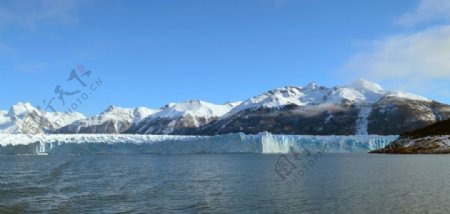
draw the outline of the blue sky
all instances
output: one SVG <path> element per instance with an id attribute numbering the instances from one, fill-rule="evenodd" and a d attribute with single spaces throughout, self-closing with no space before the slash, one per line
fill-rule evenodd
<path id="1" fill-rule="evenodd" d="M 55 86 L 59 85 L 67 92 L 86 89 L 74 81 L 67 81 L 70 71 L 80 64 L 93 72 L 86 82 L 100 78 L 104 83 L 80 105 L 77 110 L 90 115 L 101 112 L 110 104 L 127 107 L 143 106 L 156 108 L 170 102 L 178 102 L 190 99 L 200 99 L 216 103 L 245 99 L 270 89 L 287 85 L 304 85 L 312 81 L 327 86 L 346 84 L 360 78 L 376 81 L 388 89 L 398 89 L 416 93 L 450 104 L 450 91 L 448 85 L 450 78 L 450 30 L 448 26 L 450 17 L 450 1 L 440 0 L 364 0 L 221 0 L 208 1 L 192 0 L 112 1 L 102 0 L 54 0 L 16 1 L 0 0 L 0 68 L 1 74 L 0 109 L 6 109 L 20 101 L 30 102 L 34 105 L 42 105 L 42 101 L 54 97 Z M 59 105 L 57 109 L 63 111 L 66 107 Z"/>

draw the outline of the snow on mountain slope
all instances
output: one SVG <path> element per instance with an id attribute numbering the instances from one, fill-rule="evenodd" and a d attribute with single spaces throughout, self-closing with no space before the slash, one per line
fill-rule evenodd
<path id="1" fill-rule="evenodd" d="M 405 92 L 397 91 L 393 91 L 395 92 L 391 92 L 386 95 L 388 97 L 393 97 L 412 100 L 417 100 L 427 102 L 431 102 L 433 101 L 429 99 L 421 96 Z"/>
<path id="2" fill-rule="evenodd" d="M 198 100 L 192 100 L 179 103 L 171 103 L 156 110 L 144 108 L 129 109 L 112 106 L 97 116 L 86 118 L 81 113 L 43 113 L 26 103 L 21 103 L 12 107 L 8 112 L 0 112 L 0 133 L 23 133 L 30 129 L 37 129 L 39 133 L 103 133 L 158 134 L 183 134 L 206 135 L 241 132 L 253 134 L 265 131 L 281 134 L 313 134 L 320 135 L 339 134 L 343 135 L 354 134 L 400 134 L 413 128 L 419 128 L 450 117 L 450 106 L 436 102 L 420 96 L 402 92 L 385 90 L 378 84 L 365 80 L 359 80 L 351 84 L 329 88 L 312 83 L 302 87 L 291 86 L 275 89 L 248 99 L 243 102 L 229 102 L 222 105 L 218 105 Z M 40 122 L 25 123 L 25 114 Z"/>
<path id="3" fill-rule="evenodd" d="M 134 109 L 118 107 L 116 106 L 109 106 L 105 111 L 100 114 L 100 115 L 89 118 L 90 125 L 98 125 L 108 120 L 126 121 L 130 121 L 131 122 L 134 118 Z"/>
<path id="4" fill-rule="evenodd" d="M 387 93 L 381 86 L 375 83 L 365 80 L 361 79 L 351 84 L 346 86 L 336 87 L 331 89 L 330 93 L 325 102 L 338 104 L 344 101 L 344 100 L 349 102 L 358 104 L 365 103 L 375 103 L 383 96 Z"/>
<path id="5" fill-rule="evenodd" d="M 173 134 L 175 130 L 182 134 L 189 129 L 196 128 L 215 120 L 224 115 L 239 103 L 227 103 L 223 105 L 218 105 L 199 100 L 190 100 L 179 103 L 171 103 L 159 109 L 159 111 L 146 118 L 139 123 L 130 128 L 129 132 L 143 134 Z"/>
<path id="6" fill-rule="evenodd" d="M 56 132 L 61 133 L 121 133 L 125 131 L 134 123 L 140 122 L 143 118 L 147 117 L 152 114 L 158 111 L 141 107 L 136 109 L 124 108 L 113 106 L 109 106 L 106 110 L 99 115 L 94 116 L 76 121 L 67 126 L 63 127 Z"/>
<path id="7" fill-rule="evenodd" d="M 190 100 L 185 102 L 177 103 L 171 103 L 159 109 L 161 110 L 151 116 L 154 118 L 162 117 L 167 118 L 177 118 L 182 117 L 188 115 L 195 117 L 205 117 L 203 118 L 219 117 L 227 113 L 233 105 L 218 105 L 199 100 Z"/>
<path id="8" fill-rule="evenodd" d="M 82 119 L 86 117 L 81 114 L 76 112 L 68 113 L 69 114 L 58 112 L 46 112 L 40 111 L 29 103 L 18 103 L 10 108 L 8 112 L 3 111 L 0 114 L 0 133 L 8 133 L 12 134 L 17 133 L 45 133 L 54 131 L 56 129 L 71 123 L 76 120 Z"/>
<path id="9" fill-rule="evenodd" d="M 449 106 L 423 97 L 402 92 L 385 90 L 378 84 L 365 80 L 359 80 L 351 84 L 329 88 L 320 86 L 315 83 L 311 83 L 306 86 L 300 87 L 291 86 L 272 90 L 244 101 L 228 113 L 217 120 L 202 127 L 192 134 L 205 134 L 210 135 L 241 132 L 252 134 L 267 131 L 278 134 L 323 135 L 381 134 L 385 135 L 398 134 L 428 125 L 450 117 Z"/>
<path id="10" fill-rule="evenodd" d="M 406 99 L 426 101 L 432 101 L 421 96 L 395 91 L 388 91 L 383 89 L 379 84 L 362 79 L 361 79 L 351 84 L 344 86 L 340 86 L 329 88 L 323 86 L 319 86 L 315 83 L 310 83 L 306 86 L 300 87 L 291 86 L 275 89 L 249 99 L 243 102 L 232 110 L 225 116 L 229 116 L 241 111 L 248 109 L 271 108 L 281 108 L 288 105 L 305 106 L 317 106 L 323 104 L 351 104 L 360 105 L 373 104 L 385 96 L 389 96 Z"/>
<path id="11" fill-rule="evenodd" d="M 227 106 L 231 109 L 241 104 L 243 102 L 239 101 L 235 101 L 233 102 L 225 102 L 227 103 L 223 104 Z"/>
<path id="12" fill-rule="evenodd" d="M 37 109 L 33 107 L 30 103 L 25 103 L 19 102 L 11 107 L 7 114 L 8 117 L 22 117 L 26 115 L 28 113 L 32 111 L 38 111 Z"/>
<path id="13" fill-rule="evenodd" d="M 45 116 L 53 125 L 54 123 L 54 128 L 57 129 L 63 127 L 72 123 L 72 122 L 86 118 L 87 117 L 82 114 L 77 112 L 64 113 L 60 112 L 47 112 L 46 111 Z"/>
<path id="14" fill-rule="evenodd" d="M 133 120 L 133 124 L 137 124 L 138 123 L 147 117 L 158 112 L 159 112 L 159 110 L 151 109 L 143 107 L 137 107 L 133 112 L 134 119 Z"/>
<path id="15" fill-rule="evenodd" d="M 127 121 L 131 121 L 133 118 L 133 109 L 129 109 L 112 106 L 110 106 L 103 112 L 99 115 L 98 115 L 80 120 L 73 122 L 79 124 L 83 126 L 91 126 L 100 125 L 107 121 L 113 120 L 117 121 L 122 120 Z"/>
<path id="16" fill-rule="evenodd" d="M 347 87 L 352 88 L 359 91 L 363 92 L 365 94 L 376 94 L 383 93 L 384 89 L 378 84 L 374 82 L 369 81 L 364 79 L 360 79 L 358 80 L 347 86 Z"/>
<path id="17" fill-rule="evenodd" d="M 37 113 L 38 112 L 31 104 L 27 103 L 18 103 L 10 108 L 10 110 L 5 114 L 4 114 L 0 120 L 0 133 L 6 133 L 13 134 L 20 133 L 24 133 L 28 130 L 24 130 L 24 125 L 25 125 L 23 120 L 26 119 L 27 114 L 33 112 L 33 111 Z M 38 124 L 32 123 L 34 124 L 29 124 L 33 129 L 37 127 L 37 132 L 41 133 L 45 133 L 42 129 L 38 127 Z"/>
<path id="18" fill-rule="evenodd" d="M 326 103 L 327 99 L 333 100 L 333 102 L 341 102 L 342 98 L 338 99 L 340 97 L 346 96 L 351 97 L 362 97 L 362 94 L 357 94 L 352 91 L 344 90 L 339 90 L 341 91 L 331 89 L 321 86 L 319 86 L 315 83 L 311 83 L 306 86 L 302 87 L 291 86 L 280 88 L 274 89 L 262 94 L 251 98 L 243 102 L 239 105 L 230 111 L 225 117 L 229 116 L 241 111 L 249 109 L 270 108 L 281 108 L 290 105 L 302 106 L 311 105 L 317 105 L 322 103 Z"/>

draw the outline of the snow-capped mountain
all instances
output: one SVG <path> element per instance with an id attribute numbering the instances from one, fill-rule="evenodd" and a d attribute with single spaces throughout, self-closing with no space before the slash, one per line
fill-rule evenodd
<path id="1" fill-rule="evenodd" d="M 242 132 L 248 134 L 254 134 L 266 131 L 276 134 L 327 135 L 365 135 L 369 134 L 390 135 L 397 135 L 407 131 L 411 131 L 450 118 L 450 106 L 416 95 L 403 92 L 385 90 L 378 84 L 365 80 L 359 80 L 354 83 L 347 85 L 329 88 L 313 83 L 301 87 L 291 86 L 274 89 L 248 99 L 242 102 L 229 102 L 222 105 L 218 105 L 198 100 L 192 100 L 179 103 L 170 103 L 156 110 L 143 107 L 134 109 L 111 106 L 101 114 L 88 118 L 78 113 L 41 113 L 29 104 L 21 103 L 12 107 L 8 112 L 0 111 L 0 133 L 21 133 L 30 128 L 36 128 L 43 133 L 109 133 L 211 135 Z M 26 116 L 41 122 L 24 122 Z"/>
<path id="2" fill-rule="evenodd" d="M 48 133 L 52 132 L 61 127 L 86 117 L 83 114 L 75 112 L 66 113 L 58 112 L 48 112 L 40 111 L 29 103 L 18 103 L 10 108 L 9 112 L 3 111 L 0 112 L 0 133 L 17 134 L 21 133 L 26 134 L 37 134 Z"/>
<path id="3" fill-rule="evenodd" d="M 373 82 L 361 79 L 354 83 L 347 86 L 328 88 L 323 86 L 319 86 L 314 82 L 310 83 L 306 86 L 302 87 L 293 86 L 289 86 L 272 90 L 257 96 L 251 98 L 243 102 L 231 111 L 228 115 L 232 115 L 238 112 L 249 109 L 270 108 L 281 108 L 289 105 L 304 106 L 317 106 L 323 104 L 333 104 L 337 105 L 344 104 L 348 105 L 353 104 L 371 104 L 376 102 L 384 96 L 396 97 L 401 98 L 417 100 L 431 101 L 420 96 L 401 92 L 396 92 L 386 91 L 379 85 Z"/>
<path id="4" fill-rule="evenodd" d="M 135 109 L 134 108 L 133 115 L 133 119 L 132 124 L 136 124 L 138 123 L 149 116 L 159 111 L 160 110 L 151 109 L 143 107 L 139 107 Z"/>
<path id="5" fill-rule="evenodd" d="M 151 115 L 135 125 L 128 130 L 129 133 L 150 134 L 186 134 L 199 127 L 216 120 L 230 111 L 231 109 L 240 104 L 240 102 L 230 102 L 223 105 L 218 105 L 198 100 L 191 100 L 179 103 L 171 103 L 159 109 L 159 111 Z"/>
<path id="6" fill-rule="evenodd" d="M 143 119 L 158 111 L 156 110 L 141 107 L 134 109 L 124 108 L 113 106 L 109 106 L 106 110 L 99 115 L 79 120 L 72 123 L 57 130 L 57 133 L 86 133 L 90 134 L 97 133 L 121 133 L 129 129 L 132 124 L 140 122 Z"/>
<path id="7" fill-rule="evenodd" d="M 237 106 L 224 116 L 218 120 L 205 126 L 198 130 L 197 134 L 219 134 L 235 132 L 242 132 L 252 134 L 265 131 L 282 134 L 303 134 L 326 135 L 335 134 L 348 135 L 383 134 L 381 135 L 398 134 L 431 124 L 450 117 L 450 106 L 439 103 L 420 96 L 402 92 L 384 90 L 380 85 L 366 80 L 360 80 L 349 85 L 330 88 L 319 86 L 315 83 L 311 83 L 303 87 L 292 86 L 275 89 L 249 99 Z"/>

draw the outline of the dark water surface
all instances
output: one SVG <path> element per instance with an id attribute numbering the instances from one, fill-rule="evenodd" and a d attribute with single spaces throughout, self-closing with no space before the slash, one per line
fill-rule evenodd
<path id="1" fill-rule="evenodd" d="M 86 156 L 0 156 L 0 213 L 161 213 L 425 213 L 450 213 L 450 156 L 442 155 L 380 155 L 358 154 L 332 154 L 314 158 L 301 158 L 297 160 L 292 156 L 236 154 L 234 155 L 136 155 Z M 292 172 L 283 171 L 275 172 L 276 162 L 286 161 Z M 280 175 L 287 177 L 282 179 Z"/>

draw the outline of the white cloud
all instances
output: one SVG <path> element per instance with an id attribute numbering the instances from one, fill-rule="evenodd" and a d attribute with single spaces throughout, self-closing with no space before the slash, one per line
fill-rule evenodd
<path id="1" fill-rule="evenodd" d="M 394 82 L 403 88 L 414 89 L 417 91 L 428 92 L 444 81 L 450 81 L 450 25 L 431 28 L 417 33 L 396 35 L 383 40 L 374 42 L 372 49 L 355 55 L 350 61 L 346 67 L 349 70 L 360 76 L 375 80 L 387 82 Z"/>
<path id="2" fill-rule="evenodd" d="M 438 95 L 448 97 L 449 93 L 448 85 L 450 81 L 450 24 L 443 24 L 446 22 L 434 22 L 434 26 L 431 24 L 436 20 L 446 20 L 450 21 L 450 0 L 421 0 L 417 8 L 411 12 L 404 15 L 398 22 L 405 26 L 413 27 L 419 24 L 426 23 L 428 27 L 424 28 L 409 29 L 406 33 L 400 33 L 381 39 L 371 42 L 368 48 L 363 49 L 358 53 L 352 56 L 344 68 L 352 78 L 365 78 L 381 82 L 389 87 L 410 91 L 427 95 L 432 97 Z"/>
<path id="3" fill-rule="evenodd" d="M 425 23 L 431 21 L 448 21 L 450 18 L 450 0 L 420 0 L 418 7 L 414 11 L 403 14 L 396 22 L 401 25 L 406 27 L 410 27 L 414 26 L 418 24 Z"/>

